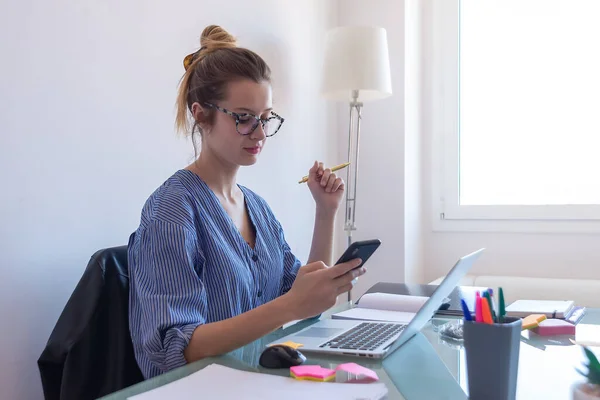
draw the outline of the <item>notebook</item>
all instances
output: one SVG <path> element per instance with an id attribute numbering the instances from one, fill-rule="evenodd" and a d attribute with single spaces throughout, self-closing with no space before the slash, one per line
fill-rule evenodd
<path id="1" fill-rule="evenodd" d="M 461 299 L 465 301 L 470 309 L 474 309 L 476 293 L 488 290 L 488 287 L 470 286 L 456 286 L 449 296 L 435 313 L 439 316 L 449 315 L 462 317 L 464 315 L 462 310 Z M 379 282 L 372 286 L 365 295 L 372 293 L 385 293 L 410 296 L 419 296 L 430 297 L 439 286 L 430 284 L 426 285 L 422 284 L 406 283 Z M 361 303 L 359 298 L 358 303 Z"/>
<path id="2" fill-rule="evenodd" d="M 571 313 L 575 305 L 573 301 L 534 300 L 517 300 L 508 306 L 506 309 L 507 316 L 516 317 L 525 317 L 532 314 L 543 314 L 550 318 L 566 319 Z"/>
<path id="3" fill-rule="evenodd" d="M 575 325 L 577 325 L 583 318 L 585 316 L 586 308 L 582 306 L 574 306 L 567 317 L 566 316 L 565 320 Z"/>
<path id="4" fill-rule="evenodd" d="M 354 308 L 332 315 L 332 319 L 368 320 L 371 321 L 383 321 L 405 323 L 409 323 L 419 310 L 425 303 L 429 297 L 391 294 L 387 293 L 369 293 L 362 296 L 359 302 Z"/>
<path id="5" fill-rule="evenodd" d="M 386 398 L 388 391 L 384 383 L 357 384 L 307 381 L 297 380 L 290 377 L 279 376 L 243 371 L 216 364 L 211 364 L 203 369 L 180 379 L 144 393 L 127 398 L 133 400 L 160 400 L 169 399 L 186 400 L 207 399 L 282 400 L 330 399 L 351 400 L 377 400 Z"/>

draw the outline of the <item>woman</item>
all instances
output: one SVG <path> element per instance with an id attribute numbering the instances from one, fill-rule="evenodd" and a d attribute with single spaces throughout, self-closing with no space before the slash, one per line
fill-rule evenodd
<path id="1" fill-rule="evenodd" d="M 308 264 L 302 267 L 287 244 L 280 224 L 265 201 L 250 190 L 235 183 L 239 167 L 254 164 L 265 145 L 266 137 L 275 135 L 284 120 L 272 110 L 270 70 L 261 57 L 249 50 L 236 47 L 234 38 L 219 26 L 208 26 L 202 34 L 200 50 L 184 59 L 185 74 L 181 82 L 178 99 L 177 127 L 193 135 L 198 131 L 202 142 L 201 150 L 195 162 L 174 174 L 150 196 L 142 211 L 140 226 L 129 241 L 130 294 L 130 328 L 137 361 L 145 377 L 149 378 L 189 362 L 231 351 L 251 342 L 293 320 L 315 316 L 334 305 L 337 296 L 351 289 L 353 279 L 366 271 L 362 268 L 354 270 L 360 259 L 327 268 L 331 264 L 335 215 L 343 195 L 343 181 L 317 162 L 310 168 L 308 185 L 316 203 L 315 227 Z"/>

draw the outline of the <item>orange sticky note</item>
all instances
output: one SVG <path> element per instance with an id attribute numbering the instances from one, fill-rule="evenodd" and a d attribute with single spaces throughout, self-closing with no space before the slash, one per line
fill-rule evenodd
<path id="1" fill-rule="evenodd" d="M 533 314 L 523 318 L 522 323 L 522 330 L 537 328 L 538 327 L 540 322 L 544 321 L 547 317 L 543 314 Z"/>
<path id="2" fill-rule="evenodd" d="M 488 301 L 486 297 L 482 297 L 481 300 L 482 304 L 483 322 L 489 324 L 493 324 L 493 321 L 492 316 L 490 311 L 490 307 Z"/>
<path id="3" fill-rule="evenodd" d="M 294 342 L 292 341 L 287 341 L 285 342 L 273 344 L 270 346 L 269 347 L 280 345 L 286 346 L 292 348 L 296 350 L 301 347 L 303 346 L 303 344 Z"/>

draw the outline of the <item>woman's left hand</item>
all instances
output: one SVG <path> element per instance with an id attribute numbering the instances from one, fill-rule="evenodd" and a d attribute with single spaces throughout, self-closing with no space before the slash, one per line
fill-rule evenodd
<path id="1" fill-rule="evenodd" d="M 315 162 L 309 172 L 308 186 L 316 203 L 318 209 L 323 211 L 336 212 L 339 207 L 342 198 L 344 194 L 344 182 L 341 178 L 337 177 L 335 173 L 332 173 L 330 169 L 324 169 L 323 163 L 315 161 Z"/>

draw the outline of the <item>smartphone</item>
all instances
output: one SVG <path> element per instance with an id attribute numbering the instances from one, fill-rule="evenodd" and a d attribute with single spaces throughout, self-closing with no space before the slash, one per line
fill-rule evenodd
<path id="1" fill-rule="evenodd" d="M 342 263 L 358 258 L 362 260 L 361 264 L 357 267 L 355 269 L 363 266 L 370 257 L 377 249 L 381 245 L 381 241 L 377 239 L 372 240 L 358 241 L 353 243 L 348 247 L 344 253 L 336 263 L 337 264 Z"/>

